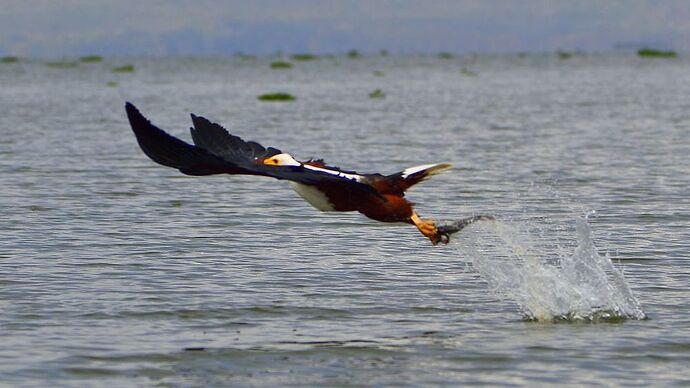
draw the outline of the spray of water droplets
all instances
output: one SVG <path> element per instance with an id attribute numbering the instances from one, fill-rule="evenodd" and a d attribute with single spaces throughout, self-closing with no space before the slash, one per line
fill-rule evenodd
<path id="1" fill-rule="evenodd" d="M 567 241 L 549 236 L 547 232 L 537 227 L 537 222 L 512 222 L 508 221 L 480 222 L 459 234 L 454 245 L 461 256 L 483 277 L 494 292 L 516 302 L 528 320 L 559 322 L 613 322 L 628 319 L 644 319 L 645 315 L 638 300 L 633 295 L 620 270 L 613 265 L 610 255 L 600 255 L 594 244 L 588 220 L 586 216 L 575 219 L 574 237 Z"/>

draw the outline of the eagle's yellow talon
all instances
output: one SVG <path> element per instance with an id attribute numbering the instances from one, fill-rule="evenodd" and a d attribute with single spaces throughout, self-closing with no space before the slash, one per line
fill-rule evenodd
<path id="1" fill-rule="evenodd" d="M 421 220 L 416 213 L 412 213 L 414 214 L 410 217 L 410 221 L 418 228 L 420 232 L 430 240 L 433 245 L 435 245 L 444 240 L 439 236 L 437 228 L 432 220 Z"/>

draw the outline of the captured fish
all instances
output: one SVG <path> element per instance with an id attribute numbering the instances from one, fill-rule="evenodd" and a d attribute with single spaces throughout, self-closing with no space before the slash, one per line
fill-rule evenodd
<path id="1" fill-rule="evenodd" d="M 450 236 L 453 234 L 458 232 L 469 225 L 475 222 L 480 221 L 494 221 L 496 217 L 489 215 L 477 215 L 475 216 L 461 219 L 451 223 L 443 225 L 437 227 L 437 233 L 441 240 L 440 241 L 446 244 L 450 241 Z"/>

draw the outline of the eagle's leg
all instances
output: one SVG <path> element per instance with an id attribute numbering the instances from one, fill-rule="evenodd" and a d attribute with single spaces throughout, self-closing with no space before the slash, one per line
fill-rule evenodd
<path id="1" fill-rule="evenodd" d="M 414 211 L 409 220 L 416 226 L 423 235 L 430 239 L 431 243 L 436 246 L 440 242 L 448 243 L 448 239 L 442 239 L 438 232 L 437 228 L 435 224 L 432 220 L 424 220 L 420 219 L 418 215 Z"/>

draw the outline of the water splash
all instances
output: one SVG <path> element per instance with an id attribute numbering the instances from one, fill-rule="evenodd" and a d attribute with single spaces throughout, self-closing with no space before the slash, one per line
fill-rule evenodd
<path id="1" fill-rule="evenodd" d="M 534 225 L 500 221 L 478 223 L 460 234 L 455 245 L 462 255 L 485 280 L 494 292 L 515 301 L 526 315 L 526 320 L 557 322 L 613 322 L 629 319 L 644 319 L 645 315 L 638 300 L 633 295 L 620 270 L 614 266 L 609 255 L 600 255 L 594 244 L 586 217 L 578 217 L 575 226 L 576 241 L 569 243 L 548 237 L 544 230 L 535 229 Z"/>

